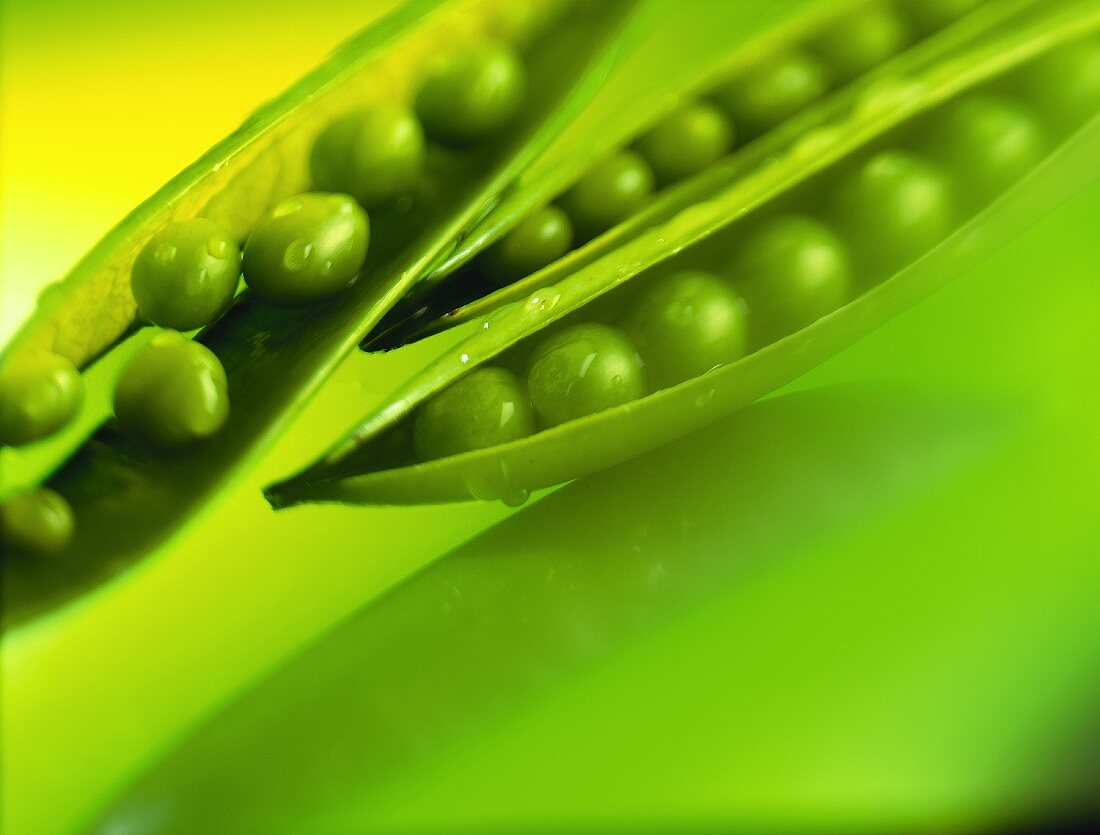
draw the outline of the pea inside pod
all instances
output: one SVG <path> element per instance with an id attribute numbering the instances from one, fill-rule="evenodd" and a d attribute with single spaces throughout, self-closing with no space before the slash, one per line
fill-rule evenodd
<path id="1" fill-rule="evenodd" d="M 716 187 L 719 179 L 736 177 L 734 159 L 753 157 L 754 145 L 778 128 L 794 124 L 830 92 L 848 93 L 846 82 L 866 73 L 886 77 L 892 63 L 902 71 L 929 61 L 1013 15 L 1011 6 L 984 10 L 967 23 L 939 33 L 982 3 L 978 0 L 947 0 L 944 7 L 915 24 L 916 15 L 905 4 L 857 2 L 814 17 L 811 25 L 789 31 L 746 61 L 735 62 L 692 91 L 695 98 L 681 96 L 682 104 L 648 128 L 629 145 L 652 169 L 654 196 L 625 200 L 626 192 L 609 172 L 607 157 L 592 165 L 559 201 L 577 230 L 575 246 L 554 261 L 539 264 L 524 275 L 512 270 L 506 280 L 529 292 L 537 289 L 541 276 L 555 275 L 550 284 L 648 227 L 667 219 Z M 521 298 L 520 292 L 508 290 L 493 256 L 486 254 L 479 262 L 482 281 L 465 281 L 461 275 L 434 289 L 475 254 L 472 246 L 460 245 L 363 345 L 364 350 L 389 349 L 470 318 L 507 299 Z M 502 211 L 485 222 L 485 238 L 472 234 L 471 240 L 491 239 L 493 226 L 508 239 Z M 734 157 L 722 158 L 738 145 L 747 147 Z M 928 35 L 917 50 L 908 47 Z M 485 294 L 488 285 L 499 289 Z"/>
<path id="2" fill-rule="evenodd" d="M 378 205 L 413 190 L 423 171 L 425 159 L 425 138 L 420 122 L 408 108 L 398 102 L 384 102 L 343 114 L 324 128 L 315 141 L 311 151 L 310 168 L 314 188 L 319 191 L 351 194 L 363 206 L 370 207 Z"/>
<path id="3" fill-rule="evenodd" d="M 574 236 L 573 225 L 568 215 L 561 208 L 551 205 L 534 212 L 526 218 L 511 232 L 486 252 L 479 262 L 483 272 L 492 282 L 500 286 L 537 270 L 556 260 L 569 250 Z"/>
<path id="4" fill-rule="evenodd" d="M 73 511 L 67 501 L 55 491 L 43 487 L 9 498 L 0 504 L 0 544 L 3 552 L 8 552 L 16 556 L 51 556 L 64 550 L 72 538 L 74 529 Z"/>
<path id="5" fill-rule="evenodd" d="M 186 332 L 207 325 L 223 313 L 233 299 L 241 272 L 241 251 L 224 227 L 206 218 L 194 218 L 171 224 L 153 236 L 138 255 L 131 272 L 131 286 L 140 311 L 153 324 Z"/>
<path id="6" fill-rule="evenodd" d="M 746 137 L 755 137 L 787 119 L 820 98 L 830 87 L 829 71 L 822 61 L 803 49 L 793 48 L 773 55 L 758 62 L 718 91 L 717 97 L 731 115 L 736 130 Z"/>
<path id="7" fill-rule="evenodd" d="M 84 398 L 84 387 L 80 373 L 70 361 L 54 353 L 42 353 L 17 362 L 10 362 L 0 373 L 0 445 L 24 445 L 52 435 L 73 418 L 79 410 Z"/>
<path id="8" fill-rule="evenodd" d="M 705 102 L 696 102 L 677 109 L 638 141 L 637 148 L 653 169 L 658 183 L 665 185 L 704 170 L 726 154 L 733 144 L 733 127 L 729 119 L 720 108 Z"/>
<path id="9" fill-rule="evenodd" d="M 569 215 L 580 239 L 589 239 L 608 229 L 638 210 L 653 191 L 656 177 L 649 165 L 641 155 L 632 151 L 623 151 L 592 168 L 581 181 L 562 197 L 561 206 Z"/>
<path id="10" fill-rule="evenodd" d="M 1000 209 L 1004 186 L 1024 187 L 1040 162 L 1052 156 L 1047 140 L 997 147 L 1003 131 L 976 130 L 970 119 L 995 104 L 998 119 L 1027 113 L 1031 102 L 993 98 L 994 90 L 1017 85 L 1022 73 L 1007 71 L 998 52 L 988 49 L 988 76 L 969 69 L 956 80 L 937 78 L 927 101 L 899 98 L 874 111 L 853 107 L 850 135 L 840 125 L 728 188 L 724 200 L 712 199 L 531 298 L 532 302 L 553 290 L 555 316 L 536 318 L 530 304 L 509 308 L 457 348 L 477 362 L 530 352 L 526 367 L 527 391 L 544 432 L 423 468 L 337 469 L 359 442 L 370 440 L 374 417 L 354 432 L 354 441 L 306 472 L 268 491 L 277 507 L 300 500 L 405 501 L 418 494 L 431 502 L 463 498 L 465 473 L 507 473 L 500 495 L 514 495 L 594 470 L 644 448 L 646 436 L 655 444 L 697 425 L 769 390 L 771 373 L 779 384 L 792 378 L 788 373 L 845 345 L 844 328 L 861 332 L 896 300 L 913 298 L 917 286 L 929 291 L 943 282 L 944 252 L 970 253 L 974 230 Z M 1000 186 L 974 203 L 963 172 L 936 161 L 941 140 L 984 155 Z M 448 354 L 397 394 L 402 405 L 458 368 Z M 734 322 L 742 293 L 741 346 L 731 337 L 712 364 L 706 352 L 738 329 L 710 327 L 718 321 Z M 1062 133 L 1067 164 L 1081 159 L 1072 137 Z M 864 130 L 863 118 L 874 119 L 876 134 Z M 741 358 L 747 330 L 753 351 Z M 392 421 L 393 407 L 385 404 L 379 414 Z M 677 353 L 660 351 L 660 345 L 677 346 Z M 796 174 L 813 159 L 809 175 Z M 570 456 L 570 443 L 585 453 Z M 659 365 L 671 357 L 671 370 Z"/>
<path id="11" fill-rule="evenodd" d="M 646 374 L 654 388 L 663 388 L 697 376 L 717 366 L 735 361 L 745 353 L 747 342 L 747 321 L 745 301 L 717 276 L 701 270 L 685 270 L 669 276 L 642 291 L 621 323 L 633 341 L 644 363 Z"/>
<path id="12" fill-rule="evenodd" d="M 500 128 L 513 118 L 523 102 L 527 87 L 526 71 L 523 62 L 511 46 L 500 40 L 487 38 L 473 43 L 459 44 L 437 56 L 428 68 L 416 97 L 415 109 L 429 136 L 443 143 L 461 145 L 472 142 Z"/>
<path id="13" fill-rule="evenodd" d="M 114 403 L 115 415 L 122 429 L 131 437 L 163 449 L 174 449 L 213 435 L 224 425 L 229 413 L 228 383 L 225 371 L 219 360 L 208 348 L 173 331 L 163 331 L 122 370 L 115 392 Z"/>
<path id="14" fill-rule="evenodd" d="M 514 373 L 504 368 L 484 367 L 469 374 L 424 405 L 418 412 L 414 421 L 413 442 L 417 454 L 423 461 L 492 446 L 528 436 L 535 431 L 535 418 L 523 384 Z"/>
<path id="15" fill-rule="evenodd" d="M 348 286 L 356 277 L 366 258 L 369 240 L 369 221 L 366 213 L 348 194 L 306 193 L 282 201 L 263 218 L 252 233 L 244 250 L 243 262 L 244 276 L 249 288 L 262 300 L 277 307 L 302 307 L 326 301 Z"/>
<path id="16" fill-rule="evenodd" d="M 645 374 L 636 348 L 624 332 L 611 326 L 595 323 L 584 323 L 565 328 L 536 345 L 528 361 L 527 386 L 535 411 L 543 425 L 552 426 L 634 400 L 646 392 Z"/>
<path id="17" fill-rule="evenodd" d="M 899 9 L 887 1 L 869 4 L 840 16 L 813 39 L 812 49 L 827 65 L 834 77 L 847 81 L 869 71 L 905 49 L 914 38 L 910 23 Z"/>

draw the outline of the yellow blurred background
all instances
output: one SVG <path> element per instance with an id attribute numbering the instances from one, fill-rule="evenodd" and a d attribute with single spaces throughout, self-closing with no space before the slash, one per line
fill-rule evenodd
<path id="1" fill-rule="evenodd" d="M 30 309 L 39 288 L 59 277 L 117 221 L 177 172 L 237 126 L 257 104 L 275 95 L 320 61 L 329 50 L 393 3 L 386 0 L 327 0 L 318 4 L 289 0 L 231 3 L 196 0 L 150 3 L 125 0 L 68 3 L 63 0 L 4 0 L 0 7 L 0 275 L 0 344 L 4 344 Z"/>

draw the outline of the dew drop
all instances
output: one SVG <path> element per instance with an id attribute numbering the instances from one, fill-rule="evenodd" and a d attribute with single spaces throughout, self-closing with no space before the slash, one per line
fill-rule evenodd
<path id="1" fill-rule="evenodd" d="M 231 250 L 231 243 L 226 236 L 219 234 L 211 237 L 207 244 L 207 250 L 210 256 L 219 259 L 225 259 L 229 254 Z"/>
<path id="2" fill-rule="evenodd" d="M 504 460 L 478 461 L 470 465 L 463 474 L 464 485 L 471 496 L 481 500 L 503 500 L 507 497 L 518 497 L 520 493 L 527 492 L 513 484 L 511 466 Z"/>
<path id="3" fill-rule="evenodd" d="M 464 365 L 470 363 L 470 358 L 469 354 L 464 352 L 464 353 L 460 354 L 459 361 Z"/>
<path id="4" fill-rule="evenodd" d="M 530 498 L 530 491 L 522 488 L 518 488 L 504 494 L 501 498 L 502 503 L 510 507 L 520 507 Z"/>
<path id="5" fill-rule="evenodd" d="M 284 217 L 299 212 L 303 207 L 302 202 L 296 198 L 292 198 L 279 202 L 272 211 L 272 217 L 277 218 Z"/>
<path id="6" fill-rule="evenodd" d="M 176 246 L 170 243 L 162 243 L 156 249 L 154 255 L 155 260 L 163 266 L 168 266 L 172 264 L 177 254 L 178 250 Z"/>
<path id="7" fill-rule="evenodd" d="M 294 241 L 288 245 L 284 253 L 283 262 L 287 269 L 293 271 L 299 271 L 305 267 L 309 259 L 313 249 L 313 244 L 307 241 L 299 239 Z"/>
<path id="8" fill-rule="evenodd" d="M 696 397 L 693 404 L 698 408 L 703 408 L 711 404 L 714 399 L 716 390 L 712 388 Z"/>

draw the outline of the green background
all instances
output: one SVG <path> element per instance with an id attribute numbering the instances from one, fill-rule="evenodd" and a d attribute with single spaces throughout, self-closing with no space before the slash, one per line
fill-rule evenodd
<path id="1" fill-rule="evenodd" d="M 136 569 L 52 618 L 6 633 L 2 650 L 4 832 L 76 832 L 104 813 L 103 831 L 282 832 L 753 827 L 983 828 L 1049 814 L 1084 815 L 1095 792 L 1100 655 L 1100 413 L 1097 328 L 1100 191 L 1094 184 L 977 269 L 768 401 L 675 445 L 558 491 L 516 513 L 496 504 L 407 509 L 309 508 L 272 515 L 256 488 L 304 462 L 446 340 L 381 357 L 353 356 L 262 465 L 184 533 Z M 59 274 L 116 219 L 369 17 L 360 4 L 280 2 L 269 4 L 4 3 L 0 140 L 3 209 L 1 334 L 6 338 L 39 287 Z M 508 515 L 509 519 L 421 573 L 416 570 Z"/>

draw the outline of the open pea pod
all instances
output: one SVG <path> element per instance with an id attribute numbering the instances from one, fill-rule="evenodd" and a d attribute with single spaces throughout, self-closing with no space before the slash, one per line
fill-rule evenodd
<path id="1" fill-rule="evenodd" d="M 1051 62 L 1061 63 L 1065 50 L 1094 48 L 1100 13 L 1094 3 L 1049 4 L 1033 18 L 853 103 L 845 119 L 799 137 L 789 148 L 733 185 L 519 304 L 506 305 L 470 329 L 469 336 L 402 387 L 318 463 L 266 491 L 275 507 L 313 501 L 403 504 L 496 498 L 519 503 L 532 491 L 596 471 L 673 440 L 752 401 L 795 378 L 946 283 L 951 276 L 1100 172 L 1100 120 L 1094 119 L 1096 90 L 1043 88 Z M 821 264 L 850 264 L 854 296 L 803 326 L 777 334 L 770 316 L 791 301 L 791 290 L 757 275 L 747 315 L 755 351 L 690 378 L 648 391 L 627 335 L 606 336 L 606 325 L 685 270 L 722 269 L 731 249 L 751 247 L 775 218 L 792 218 L 817 230 L 807 240 L 785 237 L 772 246 L 770 265 L 810 285 L 834 281 Z M 433 410 L 452 385 L 473 371 L 496 367 L 502 376 L 526 365 L 526 381 L 470 385 L 476 395 Z M 1008 155 L 997 141 L 1004 131 L 969 130 L 958 144 L 958 124 L 987 125 L 990 102 L 1013 119 L 1014 150 Z M 955 148 L 953 177 L 929 160 L 940 146 Z M 663 322 L 691 320 L 691 298 L 680 300 Z M 1066 97 L 1080 99 L 1072 120 L 1051 104 Z M 822 214 L 843 228 L 843 237 L 827 231 L 813 215 Z M 486 420 L 480 435 L 454 416 Z M 642 359 L 657 369 L 670 358 L 643 353 Z M 597 321 L 605 336 L 575 330 Z M 724 319 L 744 328 L 737 313 L 724 308 Z M 605 409 L 590 406 L 610 396 L 619 401 Z M 495 434 L 506 442 L 485 444 Z"/>
<path id="2" fill-rule="evenodd" d="M 413 194 L 371 214 L 373 244 L 356 283 L 328 303 L 306 309 L 274 308 L 247 294 L 197 337 L 225 366 L 232 405 L 229 419 L 217 436 L 178 455 L 154 453 L 109 426 L 90 439 L 52 475 L 48 484 L 71 503 L 76 521 L 74 537 L 58 560 L 5 560 L 6 616 L 13 620 L 42 609 L 118 571 L 172 533 L 274 438 L 338 363 L 455 238 L 474 223 L 573 117 L 603 80 L 619 48 L 644 22 L 633 1 L 591 2 L 535 4 L 510 35 L 526 46 L 527 93 L 516 116 L 490 139 L 462 148 L 429 147 L 423 185 Z M 307 187 L 308 151 L 317 132 L 344 110 L 386 97 L 408 97 L 430 55 L 446 45 L 498 30 L 502 19 L 517 23 L 504 2 L 420 3 L 410 4 L 342 47 L 325 65 L 276 100 L 260 109 L 238 130 L 126 219 L 54 290 L 10 348 L 6 359 L 17 364 L 23 354 L 46 349 L 80 363 L 98 354 L 131 325 L 135 312 L 127 278 L 136 251 L 169 221 L 198 214 L 216 219 L 241 238 L 271 205 Z M 23 484 L 50 473 L 67 440 L 46 454 L 29 447 L 25 463 L 10 449 L 4 465 Z"/>
<path id="3" fill-rule="evenodd" d="M 938 16 L 918 29 L 920 4 L 857 2 L 792 7 L 767 28 L 757 16 L 724 37 L 723 48 L 711 59 L 687 65 L 693 74 L 684 76 L 684 67 L 649 66 L 622 76 L 661 91 L 661 95 L 642 99 L 638 106 L 610 120 L 610 126 L 593 137 L 576 130 L 548 151 L 521 181 L 531 185 L 507 196 L 408 297 L 397 306 L 364 344 L 364 349 L 388 349 L 479 317 L 499 305 L 519 298 L 588 264 L 643 231 L 670 219 L 682 209 L 715 194 L 782 149 L 801 133 L 840 117 L 859 94 L 882 81 L 920 71 L 959 49 L 1036 12 L 1037 0 L 960 3 L 951 15 Z M 687 170 L 657 183 L 659 189 L 637 209 L 605 231 L 568 250 L 539 269 L 497 288 L 500 276 L 487 280 L 481 262 L 469 262 L 536 210 L 536 200 L 557 197 L 584 177 L 613 150 L 637 141 L 643 158 L 653 151 L 645 143 L 646 132 L 658 126 L 677 107 L 694 99 L 730 115 L 733 151 L 694 174 Z M 882 60 L 851 80 L 828 67 L 837 56 L 819 57 L 821 40 L 840 45 L 878 27 L 886 29 L 879 36 Z M 737 85 L 753 85 L 781 101 L 756 118 L 783 119 L 761 135 L 740 136 L 739 118 L 748 118 L 747 105 L 725 102 Z M 710 111 L 695 114 L 697 132 L 719 130 Z M 676 9 L 677 15 L 704 13 L 706 3 Z M 670 21 L 654 38 L 677 31 Z M 786 88 L 775 81 L 786 73 L 792 79 Z M 720 154 L 724 145 L 715 143 L 708 151 Z M 687 145 L 694 137 L 689 133 L 677 138 Z M 677 128 L 666 126 L 670 139 Z M 698 51 L 708 55 L 705 43 Z"/>

